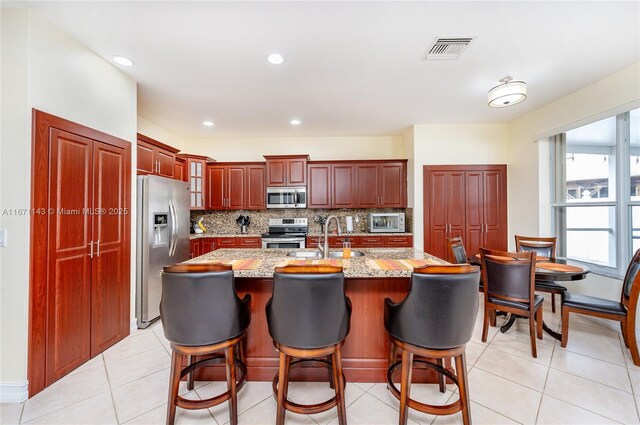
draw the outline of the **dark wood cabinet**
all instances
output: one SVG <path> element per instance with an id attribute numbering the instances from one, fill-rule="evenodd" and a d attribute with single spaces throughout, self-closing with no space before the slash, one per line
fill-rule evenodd
<path id="1" fill-rule="evenodd" d="M 175 170 L 175 162 L 176 154 L 179 150 L 139 133 L 137 135 L 137 174 L 152 174 L 170 178 L 174 178 Z"/>
<path id="2" fill-rule="evenodd" d="M 322 163 L 323 164 L 308 164 L 308 189 L 307 193 L 308 197 L 307 206 L 309 208 L 332 208 L 331 179 L 331 165 Z"/>
<path id="3" fill-rule="evenodd" d="M 33 211 L 49 211 L 32 217 L 29 353 L 29 391 L 32 396 L 82 364 L 129 335 L 130 303 L 130 227 L 131 143 L 60 118 L 34 110 L 34 124 L 32 202 Z"/>
<path id="4" fill-rule="evenodd" d="M 186 159 L 182 158 L 183 157 L 176 156 L 175 160 L 174 169 L 174 178 L 178 180 L 187 181 L 188 181 L 187 175 L 186 172 Z"/>
<path id="5" fill-rule="evenodd" d="M 248 237 L 206 237 L 194 239 L 191 239 L 190 244 L 191 254 L 189 255 L 193 258 L 203 255 L 217 249 L 228 248 L 237 248 L 252 249 L 261 248 L 262 244 L 261 237 L 246 236 Z"/>
<path id="6" fill-rule="evenodd" d="M 266 186 L 307 186 L 307 167 L 308 155 L 265 155 L 266 165 Z"/>
<path id="7" fill-rule="evenodd" d="M 308 208 L 356 208 L 355 187 L 355 177 L 354 166 L 348 163 L 336 162 L 316 162 L 308 164 Z"/>
<path id="8" fill-rule="evenodd" d="M 433 255 L 450 261 L 446 238 L 460 235 L 463 239 L 468 256 L 478 254 L 480 246 L 502 250 L 507 250 L 507 224 L 506 165 L 476 165 L 452 166 L 424 166 L 424 202 L 425 206 L 424 229 L 424 250 Z"/>
<path id="9" fill-rule="evenodd" d="M 180 154 L 176 157 L 185 161 L 184 180 L 189 183 L 190 195 L 190 206 L 191 210 L 204 210 L 207 204 L 207 181 L 206 170 L 207 164 L 215 163 L 214 159 L 205 156 L 186 154 Z"/>
<path id="10" fill-rule="evenodd" d="M 364 163 L 356 165 L 356 175 L 355 180 L 357 189 L 356 193 L 357 207 L 362 208 L 406 208 L 407 204 L 407 160 L 390 160 L 388 161 L 367 161 Z"/>
<path id="11" fill-rule="evenodd" d="M 328 237 L 328 243 L 330 248 L 341 248 L 344 242 L 348 237 L 353 249 L 354 248 L 364 248 L 387 247 L 405 247 L 409 248 L 413 246 L 413 235 L 396 235 L 392 236 L 380 235 L 370 235 L 337 236 L 333 235 Z M 313 248 L 317 246 L 319 238 L 318 236 L 307 236 L 306 243 L 307 248 Z"/>
<path id="12" fill-rule="evenodd" d="M 407 208 L 407 179 L 406 160 L 370 161 L 314 161 L 308 163 L 308 208 Z"/>
<path id="13" fill-rule="evenodd" d="M 266 169 L 265 164 L 251 164 L 246 166 L 245 209 L 248 210 L 261 210 L 266 209 Z"/>
<path id="14" fill-rule="evenodd" d="M 264 165 L 260 163 L 218 163 L 206 166 L 207 186 L 206 207 L 210 210 L 254 210 L 266 208 L 264 177 Z"/>

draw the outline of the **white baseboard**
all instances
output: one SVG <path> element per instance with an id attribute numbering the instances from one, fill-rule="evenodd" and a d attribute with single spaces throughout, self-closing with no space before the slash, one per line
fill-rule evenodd
<path id="1" fill-rule="evenodd" d="M 137 320 L 136 318 L 132 318 L 130 321 L 130 332 L 132 333 L 135 331 L 137 331 Z"/>
<path id="2" fill-rule="evenodd" d="M 23 382 L 0 382 L 0 403 L 20 403 L 28 399 L 28 380 Z"/>

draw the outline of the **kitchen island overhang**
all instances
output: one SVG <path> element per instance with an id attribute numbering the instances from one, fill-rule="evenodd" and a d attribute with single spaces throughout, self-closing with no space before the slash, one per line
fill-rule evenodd
<path id="1" fill-rule="evenodd" d="M 366 254 L 362 257 L 342 260 L 345 277 L 345 291 L 352 304 L 351 328 L 342 349 L 343 367 L 347 382 L 385 382 L 389 359 L 389 341 L 384 325 L 384 299 L 389 298 L 395 302 L 402 301 L 409 291 L 411 270 L 387 270 L 374 268 L 366 260 L 426 260 L 435 264 L 448 264 L 444 261 L 414 248 L 397 249 L 381 248 L 377 249 L 361 249 Z M 275 249 L 220 249 L 188 261 L 186 263 L 225 262 L 237 260 L 261 260 L 260 264 L 250 270 L 234 270 L 236 290 L 241 298 L 246 294 L 251 294 L 251 321 L 245 342 L 247 374 L 248 381 L 271 381 L 278 370 L 278 355 L 268 331 L 265 308 L 272 294 L 274 267 L 294 259 L 286 255 L 293 250 Z M 316 367 L 312 364 L 305 363 L 291 369 L 292 380 L 309 381 L 328 381 L 327 367 Z M 196 380 L 224 380 L 224 369 L 219 367 L 210 367 L 198 372 Z M 437 382 L 437 376 L 431 370 L 415 367 L 413 382 Z"/>

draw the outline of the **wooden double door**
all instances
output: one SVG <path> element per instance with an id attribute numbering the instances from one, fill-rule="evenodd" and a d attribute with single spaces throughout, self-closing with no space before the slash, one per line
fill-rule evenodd
<path id="1" fill-rule="evenodd" d="M 37 214 L 32 222 L 32 291 L 29 371 L 32 395 L 122 339 L 129 334 L 130 302 L 130 143 L 108 136 L 105 143 L 89 136 L 103 135 L 78 125 L 41 113 L 41 121 L 36 113 L 36 123 L 48 123 L 50 128 L 35 135 L 34 146 L 34 169 L 40 165 L 47 167 L 34 172 L 34 210 Z"/>
<path id="2" fill-rule="evenodd" d="M 453 261 L 449 254 L 446 239 L 455 236 L 461 236 L 468 256 L 478 254 L 480 247 L 503 250 L 507 250 L 507 200 L 506 165 L 448 165 L 444 166 L 424 166 L 423 174 L 424 184 L 424 251 L 449 261 Z"/>

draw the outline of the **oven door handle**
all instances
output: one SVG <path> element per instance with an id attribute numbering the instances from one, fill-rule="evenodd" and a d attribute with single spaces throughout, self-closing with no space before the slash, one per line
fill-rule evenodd
<path id="1" fill-rule="evenodd" d="M 267 243 L 271 243 L 288 242 L 302 242 L 306 240 L 303 238 L 279 238 L 273 239 L 263 238 L 263 241 Z"/>

